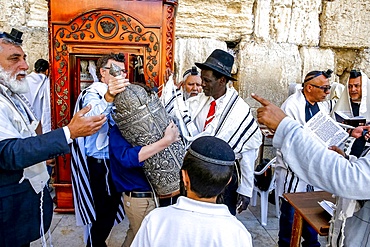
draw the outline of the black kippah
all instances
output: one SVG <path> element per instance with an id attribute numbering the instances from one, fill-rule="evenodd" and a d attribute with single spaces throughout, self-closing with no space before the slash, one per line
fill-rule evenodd
<path id="1" fill-rule="evenodd" d="M 191 145 L 188 151 L 190 154 L 197 158 L 209 163 L 219 165 L 224 165 L 229 166 L 233 165 L 235 160 L 235 156 L 234 152 L 228 143 L 216 137 L 212 136 L 204 136 L 195 140 Z"/>
<path id="2" fill-rule="evenodd" d="M 183 78 L 189 74 L 194 75 L 199 75 L 199 72 L 198 72 L 196 67 L 194 65 L 192 68 L 185 71 L 183 75 Z"/>
<path id="3" fill-rule="evenodd" d="M 305 78 L 304 83 L 309 81 L 321 75 L 324 75 L 326 78 L 330 78 L 332 73 L 334 72 L 330 69 L 326 70 L 328 71 L 312 71 L 307 74 Z"/>
<path id="4" fill-rule="evenodd" d="M 361 72 L 356 70 L 351 70 L 350 73 L 350 78 L 356 78 L 360 76 L 361 76 Z"/>
<path id="5" fill-rule="evenodd" d="M 6 32 L 0 33 L 0 38 L 5 38 L 11 40 L 16 43 L 21 45 L 23 41 L 21 38 L 22 38 L 23 32 L 20 31 L 16 29 L 12 28 L 11 32 L 10 34 Z"/>

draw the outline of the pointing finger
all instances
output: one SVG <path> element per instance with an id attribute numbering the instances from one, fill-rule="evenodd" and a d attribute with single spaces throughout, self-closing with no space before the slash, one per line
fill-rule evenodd
<path id="1" fill-rule="evenodd" d="M 253 93 L 252 92 L 251 97 L 260 103 L 264 106 L 266 106 L 270 104 L 271 103 L 267 100 Z"/>

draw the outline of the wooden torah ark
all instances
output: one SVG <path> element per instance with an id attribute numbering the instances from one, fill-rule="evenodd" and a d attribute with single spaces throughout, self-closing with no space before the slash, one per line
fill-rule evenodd
<path id="1" fill-rule="evenodd" d="M 106 1 L 90 0 L 76 0 L 72 2 L 61 0 L 50 0 L 48 17 L 49 37 L 49 48 L 51 91 L 52 123 L 54 129 L 67 125 L 72 117 L 74 106 L 81 89 L 93 82 L 91 76 L 85 75 L 87 64 L 94 63 L 101 55 L 120 52 L 125 54 L 127 64 L 128 78 L 134 78 L 136 60 L 139 56 L 142 61 L 141 75 L 146 84 L 152 87 L 160 88 L 163 83 L 162 79 L 166 68 L 173 69 L 174 61 L 174 46 L 175 40 L 174 36 L 176 8 L 178 4 L 178 0 L 110 0 Z M 54 178 L 56 212 L 74 213 L 71 179 L 70 155 L 58 157 Z"/>

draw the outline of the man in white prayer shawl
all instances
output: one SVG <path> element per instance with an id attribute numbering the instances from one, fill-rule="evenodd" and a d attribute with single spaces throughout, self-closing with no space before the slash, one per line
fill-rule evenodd
<path id="1" fill-rule="evenodd" d="M 234 61 L 234 57 L 225 51 L 216 48 L 204 63 L 194 63 L 201 70 L 202 86 L 203 92 L 184 101 L 181 92 L 173 87 L 173 82 L 168 81 L 164 89 L 172 93 L 164 93 L 166 98 L 162 99 L 167 112 L 174 117 L 184 140 L 188 145 L 194 140 L 202 136 L 215 136 L 222 139 L 227 142 L 236 154 L 237 163 L 238 169 L 235 169 L 233 179 L 227 187 L 222 197 L 223 201 L 228 207 L 230 211 L 233 215 L 247 209 L 253 189 L 254 183 L 254 173 L 255 161 L 258 155 L 258 149 L 262 142 L 262 135 L 258 125 L 254 119 L 249 105 L 241 98 L 233 87 L 226 87 L 229 80 L 236 81 L 231 75 L 231 71 Z"/>
<path id="2" fill-rule="evenodd" d="M 103 114 L 106 115 L 108 120 L 96 134 L 83 138 L 77 138 L 73 143 L 72 147 L 71 164 L 72 186 L 76 216 L 76 224 L 84 227 L 84 238 L 87 247 L 94 246 L 106 246 L 106 241 L 115 223 L 121 222 L 124 218 L 122 199 L 122 194 L 117 192 L 112 179 L 109 155 L 109 129 L 114 123 L 111 114 L 114 108 L 113 103 L 116 95 L 124 91 L 129 84 L 128 79 L 125 78 L 127 74 L 125 68 L 125 58 L 123 53 L 112 53 L 101 56 L 98 60 L 97 63 L 96 75 L 100 81 L 95 82 L 80 93 L 75 106 L 75 112 L 86 105 L 92 105 L 93 109 L 86 115 L 91 116 Z M 120 70 L 118 76 L 111 76 L 110 69 L 112 64 L 116 65 Z"/>
<path id="3" fill-rule="evenodd" d="M 45 234 L 49 229 L 53 212 L 53 203 L 50 194 L 45 186 L 49 178 L 44 161 L 70 152 L 69 144 L 77 137 L 91 135 L 101 128 L 106 119 L 104 115 L 89 117 L 83 116 L 90 110 L 91 106 L 86 107 L 75 115 L 67 126 L 42 134 L 37 120 L 28 102 L 21 94 L 27 92 L 28 86 L 25 80 L 27 68 L 26 56 L 22 48 L 22 32 L 12 28 L 11 33 L 0 33 L 0 246 L 5 247 L 22 246 L 29 246 L 32 241 L 42 237 L 42 245 L 46 246 Z"/>
<path id="4" fill-rule="evenodd" d="M 328 246 L 365 247 L 370 246 L 370 193 L 368 186 L 370 183 L 370 154 L 368 151 L 365 156 L 358 159 L 351 155 L 352 159 L 348 160 L 342 155 L 330 150 L 313 137 L 311 133 L 307 130 L 297 121 L 289 117 L 278 107 L 262 97 L 252 94 L 252 97 L 263 105 L 257 109 L 257 118 L 258 122 L 267 126 L 270 130 L 275 131 L 273 139 L 273 146 L 281 150 L 284 155 L 285 161 L 289 168 L 303 180 L 326 191 L 335 194 L 337 201 L 336 209 L 330 224 Z M 363 130 L 369 128 L 369 126 L 359 126 L 357 132 L 353 131 L 352 134 L 355 138 L 361 136 Z M 350 201 L 356 201 L 359 203 L 354 204 Z"/>
<path id="5" fill-rule="evenodd" d="M 366 119 L 366 123 L 370 121 L 370 82 L 368 77 L 364 72 L 355 70 L 351 70 L 348 82 L 340 98 L 335 105 L 333 112 L 333 118 L 335 118 L 335 113 L 339 112 L 346 115 L 350 118 L 356 117 L 360 116 Z M 363 148 L 366 142 L 364 135 L 356 139 L 354 138 L 349 138 L 348 150 L 348 154 L 353 155 L 359 157 L 363 151 Z"/>
<path id="6" fill-rule="evenodd" d="M 48 77 L 49 73 L 49 64 L 47 60 L 43 59 L 38 59 L 34 65 L 34 71 L 25 77 L 29 87 L 28 93 L 23 94 L 29 102 L 36 116 L 37 120 L 39 120 L 42 128 L 42 133 L 48 133 L 51 129 L 51 119 L 50 96 L 50 81 Z M 53 167 L 55 164 L 55 159 L 51 159 L 46 161 L 49 175 L 51 175 Z M 51 187 L 48 188 L 51 190 Z"/>
<path id="7" fill-rule="evenodd" d="M 326 101 L 328 95 L 329 95 L 331 87 L 328 79 L 333 71 L 329 70 L 327 71 L 312 71 L 307 74 L 301 89 L 298 90 L 293 94 L 282 104 L 281 109 L 290 117 L 303 124 L 310 120 L 314 115 L 320 111 L 329 114 L 331 111 L 332 105 L 331 101 Z M 295 174 L 286 166 L 282 157 L 286 157 L 283 152 L 282 156 L 280 150 L 277 150 L 277 165 L 276 169 L 277 183 L 279 196 L 281 197 L 282 193 L 289 193 L 313 191 L 318 189 L 310 185 Z M 280 209 L 281 213 L 279 223 L 279 246 L 289 246 L 291 237 L 294 209 L 283 197 Z M 303 225 L 302 235 L 304 239 L 303 246 L 320 246 L 318 239 L 318 235 L 313 228 L 306 224 Z"/>
<path id="8" fill-rule="evenodd" d="M 31 105 L 35 113 L 37 118 L 41 123 L 43 133 L 48 133 L 51 129 L 51 122 L 50 99 L 50 82 L 48 77 L 49 71 L 49 63 L 44 59 L 38 59 L 35 63 L 33 72 L 26 76 L 26 80 L 28 84 L 30 90 L 26 93 L 24 95 L 27 99 Z"/>

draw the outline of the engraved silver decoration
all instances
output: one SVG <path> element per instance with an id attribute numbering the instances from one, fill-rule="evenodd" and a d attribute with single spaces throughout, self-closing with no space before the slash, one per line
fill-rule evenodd
<path id="1" fill-rule="evenodd" d="M 110 67 L 109 73 L 113 76 L 115 77 L 119 75 L 121 75 L 121 69 L 122 71 L 121 67 L 120 67 L 117 65 L 113 63 L 112 63 Z"/>
<path id="2" fill-rule="evenodd" d="M 143 146 L 154 143 L 162 138 L 165 130 L 171 119 L 165 110 L 156 93 L 152 93 L 148 94 L 144 88 L 138 85 L 130 84 L 124 91 L 116 96 L 114 102 L 117 110 L 112 115 L 123 137 L 134 146 Z M 165 149 L 148 159 L 144 163 L 144 171 L 149 181 L 152 185 L 158 195 L 167 195 L 179 190 L 180 170 L 185 152 L 185 148 L 181 141 L 177 141 Z"/>

